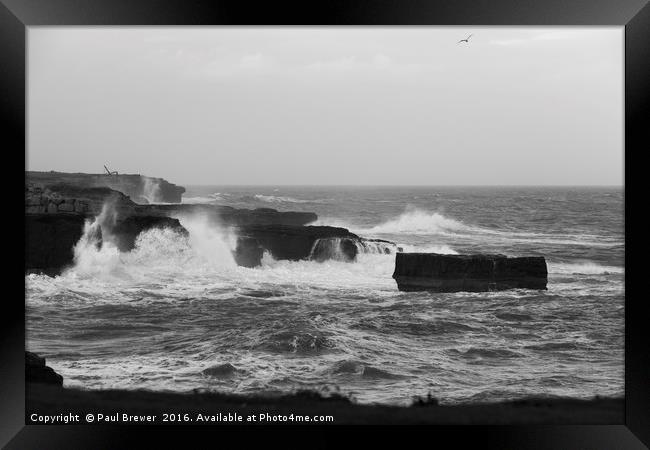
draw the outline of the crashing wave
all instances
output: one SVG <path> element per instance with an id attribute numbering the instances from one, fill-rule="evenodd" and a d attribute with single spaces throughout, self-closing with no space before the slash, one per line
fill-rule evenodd
<path id="1" fill-rule="evenodd" d="M 386 234 L 420 234 L 424 235 L 431 234 L 438 234 L 447 232 L 464 231 L 470 231 L 472 228 L 456 220 L 447 217 L 437 212 L 431 213 L 420 210 L 412 210 L 404 213 L 396 218 L 370 228 L 364 231 L 369 233 Z"/>

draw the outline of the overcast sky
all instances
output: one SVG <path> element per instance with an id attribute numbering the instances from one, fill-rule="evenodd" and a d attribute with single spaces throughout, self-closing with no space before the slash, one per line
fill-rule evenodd
<path id="1" fill-rule="evenodd" d="M 365 27 L 286 27 L 132 28 L 30 27 L 28 33 L 28 169 L 99 173 L 105 163 L 112 170 L 158 176 L 179 184 L 255 184 L 510 185 L 621 185 L 623 181 L 623 28 L 569 27 Z M 456 43 L 472 32 L 469 43 Z"/>

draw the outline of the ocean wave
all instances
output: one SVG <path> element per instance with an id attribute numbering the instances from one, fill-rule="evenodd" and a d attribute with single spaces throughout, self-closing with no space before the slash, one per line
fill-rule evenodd
<path id="1" fill-rule="evenodd" d="M 475 225 L 466 224 L 459 220 L 446 216 L 439 212 L 431 212 L 409 207 L 405 212 L 394 218 L 373 226 L 351 224 L 339 219 L 329 219 L 323 218 L 316 221 L 311 225 L 328 225 L 346 228 L 365 237 L 377 236 L 398 235 L 435 236 L 473 241 L 510 242 L 527 244 L 570 245 L 609 248 L 623 245 L 622 241 L 597 235 L 579 234 L 554 234 L 494 229 Z"/>
<path id="2" fill-rule="evenodd" d="M 333 342 L 326 336 L 317 332 L 309 332 L 281 331 L 270 336 L 263 342 L 256 347 L 259 349 L 271 352 L 285 353 L 285 352 L 302 354 L 303 353 L 320 353 L 333 350 L 335 346 Z"/>
<path id="3" fill-rule="evenodd" d="M 511 350 L 500 348 L 481 348 L 471 347 L 466 350 L 451 349 L 447 352 L 452 355 L 457 355 L 462 357 L 471 359 L 476 358 L 490 358 L 503 359 L 521 357 L 520 353 Z"/>
<path id="4" fill-rule="evenodd" d="M 588 261 L 572 263 L 556 263 L 548 262 L 548 269 L 549 273 L 562 274 L 603 275 L 616 274 L 620 274 L 624 273 L 624 267 L 600 265 L 596 263 Z"/>
<path id="5" fill-rule="evenodd" d="M 257 194 L 252 197 L 258 200 L 269 203 L 322 203 L 326 201 L 326 199 L 297 199 L 292 197 L 282 196 L 265 195 L 261 194 Z"/>
<path id="6" fill-rule="evenodd" d="M 230 194 L 223 194 L 218 192 L 209 195 L 209 196 L 184 197 L 183 197 L 180 203 L 187 204 L 216 204 L 214 203 L 219 202 L 226 201 L 224 197 Z"/>
<path id="7" fill-rule="evenodd" d="M 412 210 L 406 212 L 395 218 L 365 230 L 367 233 L 388 234 L 437 234 L 445 232 L 464 231 L 470 231 L 470 227 L 456 220 L 447 217 L 439 213 L 435 212 L 431 213 L 420 210 Z"/>

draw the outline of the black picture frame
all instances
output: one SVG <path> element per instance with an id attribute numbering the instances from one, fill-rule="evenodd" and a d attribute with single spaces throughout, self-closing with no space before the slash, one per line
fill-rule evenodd
<path id="1" fill-rule="evenodd" d="M 410 0 L 329 0 L 256 2 L 228 0 L 211 1 L 201 0 L 0 0 L 0 105 L 4 154 L 18 155 L 26 149 L 25 115 L 26 73 L 26 31 L 28 26 L 113 25 L 460 25 L 625 26 L 625 193 L 627 197 L 625 204 L 625 293 L 625 421 L 624 425 L 470 427 L 471 432 L 457 427 L 429 427 L 422 433 L 433 445 L 451 437 L 455 447 L 470 443 L 497 448 L 643 448 L 650 443 L 650 370 L 647 334 L 645 330 L 644 297 L 631 295 L 632 280 L 638 283 L 640 270 L 629 264 L 633 255 L 642 250 L 628 245 L 633 230 L 629 196 L 640 189 L 631 173 L 633 156 L 649 149 L 645 109 L 650 103 L 650 6 L 646 0 L 467 0 L 445 1 Z M 25 425 L 24 410 L 24 305 L 14 293 L 3 296 L 0 328 L 2 337 L 0 375 L 0 443 L 8 448 L 110 448 L 126 446 L 146 432 L 147 443 L 159 442 L 187 444 L 187 435 L 196 436 L 200 431 L 183 427 L 94 426 L 90 425 L 58 426 Z M 284 446 L 323 447 L 332 437 L 332 427 L 310 428 L 310 442 L 286 440 Z M 25 181 L 2 176 L 11 205 L 15 201 L 16 217 L 24 217 L 18 187 Z M 402 432 L 399 438 L 389 427 L 365 431 L 367 436 L 405 445 Z M 16 263 L 5 278 L 6 283 L 17 287 L 24 274 Z M 226 427 L 201 427 L 200 434 L 218 432 L 221 440 Z M 20 236 L 21 221 L 10 219 L 13 236 Z M 13 163 L 2 172 L 21 178 Z M 292 433 L 287 427 L 274 427 L 271 434 Z M 240 439 L 251 436 L 239 429 L 232 432 Z"/>

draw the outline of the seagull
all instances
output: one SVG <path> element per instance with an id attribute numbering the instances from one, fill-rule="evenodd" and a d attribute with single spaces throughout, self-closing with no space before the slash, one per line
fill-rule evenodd
<path id="1" fill-rule="evenodd" d="M 469 40 L 472 35 L 473 37 L 473 34 L 471 34 L 465 39 L 460 40 L 459 39 L 458 44 L 462 42 L 464 42 L 468 43 Z"/>

